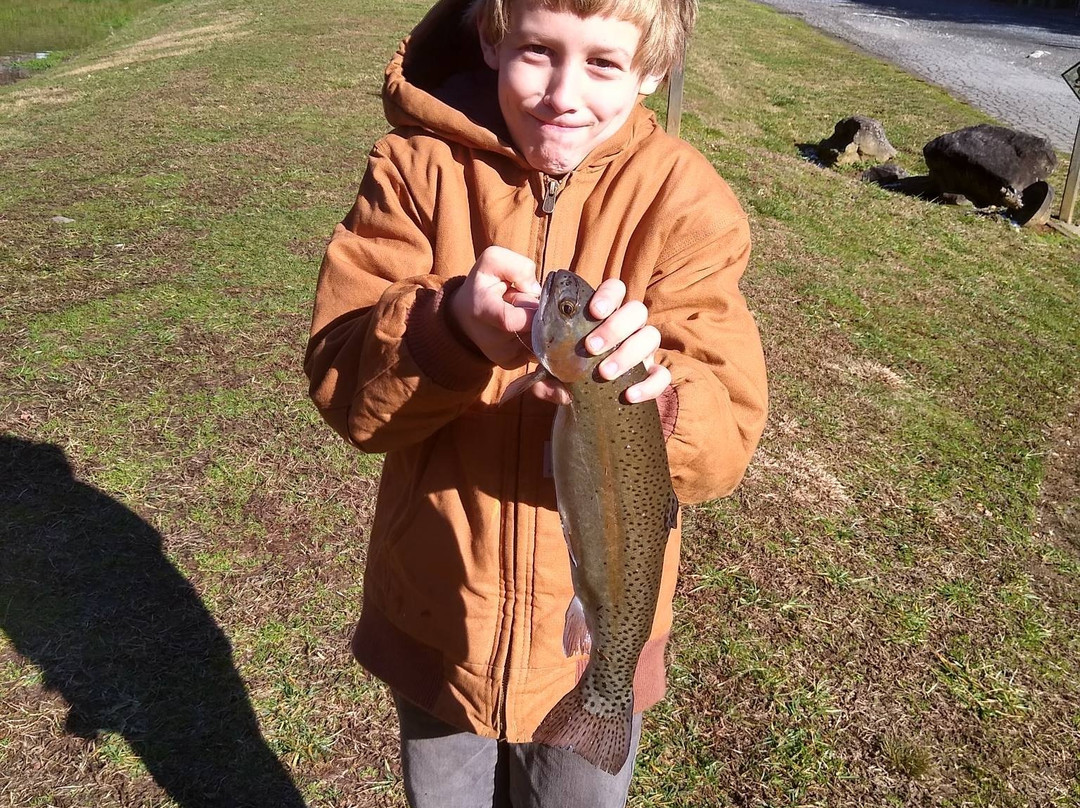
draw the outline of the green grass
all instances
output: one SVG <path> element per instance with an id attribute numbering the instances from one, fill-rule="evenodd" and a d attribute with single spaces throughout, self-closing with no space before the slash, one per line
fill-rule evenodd
<path id="1" fill-rule="evenodd" d="M 34 56 L 30 58 L 13 61 L 11 67 L 22 70 L 30 74 L 47 70 L 60 64 L 67 56 L 66 52 L 57 50 L 47 52 L 40 56 Z"/>
<path id="2" fill-rule="evenodd" d="M 382 1 L 349 8 L 324 0 L 303 4 L 176 0 L 149 10 L 44 74 L 0 90 L 0 430 L 25 445 L 0 479 L 0 803 L 178 807 L 211 782 L 263 804 L 327 806 L 403 805 L 391 704 L 351 662 L 346 639 L 362 598 L 361 576 L 380 464 L 343 446 L 308 405 L 300 366 L 319 257 L 333 226 L 350 206 L 370 146 L 385 129 L 377 93 L 385 60 L 428 3 Z M 837 119 L 856 113 L 878 117 L 912 173 L 927 139 L 985 117 L 930 87 L 750 2 L 709 0 L 690 56 L 683 132 L 731 183 L 750 215 L 756 251 L 743 287 L 762 329 L 770 371 L 772 415 L 757 458 L 736 496 L 688 510 L 667 700 L 648 714 L 631 806 L 972 805 L 1077 804 L 1080 556 L 1076 536 L 1080 244 L 1048 231 L 1013 230 L 1003 220 L 899 197 L 856 181 L 857 168 L 827 171 L 800 159 L 798 145 L 826 137 Z M 49 445 L 62 449 L 75 476 L 59 468 Z"/>
<path id="3" fill-rule="evenodd" d="M 122 27 L 145 10 L 171 0 L 6 0 L 0 10 L 0 54 L 44 52 L 77 50 L 108 36 Z"/>

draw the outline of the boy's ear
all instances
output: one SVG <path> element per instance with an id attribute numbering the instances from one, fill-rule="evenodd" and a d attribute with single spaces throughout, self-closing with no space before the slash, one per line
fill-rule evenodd
<path id="1" fill-rule="evenodd" d="M 660 84 L 663 80 L 663 76 L 656 76 L 646 75 L 642 80 L 639 86 L 639 94 L 648 95 L 656 91 Z"/>
<path id="2" fill-rule="evenodd" d="M 497 71 L 499 67 L 498 45 L 494 45 L 487 41 L 482 25 L 477 21 L 477 30 L 480 44 L 484 60 L 488 67 Z"/>

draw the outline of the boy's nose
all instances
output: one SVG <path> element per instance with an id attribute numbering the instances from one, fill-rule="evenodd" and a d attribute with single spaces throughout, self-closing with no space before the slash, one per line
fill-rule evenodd
<path id="1" fill-rule="evenodd" d="M 580 95 L 580 78 L 572 68 L 564 68 L 557 69 L 551 76 L 545 101 L 555 112 L 560 114 L 577 110 L 581 104 Z"/>

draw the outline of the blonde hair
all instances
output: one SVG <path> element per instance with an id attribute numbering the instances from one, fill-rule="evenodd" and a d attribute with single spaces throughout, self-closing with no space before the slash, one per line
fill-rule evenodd
<path id="1" fill-rule="evenodd" d="M 483 39 L 494 45 L 500 43 L 509 30 L 513 4 L 527 2 L 546 9 L 572 13 L 580 17 L 597 16 L 609 16 L 633 23 L 641 32 L 641 40 L 634 59 L 634 66 L 644 75 L 663 77 L 672 69 L 681 63 L 697 15 L 697 0 L 473 0 L 468 13 L 471 20 L 478 25 Z"/>

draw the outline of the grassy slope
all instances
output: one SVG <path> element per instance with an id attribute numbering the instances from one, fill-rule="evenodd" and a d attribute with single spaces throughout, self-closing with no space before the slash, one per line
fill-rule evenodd
<path id="1" fill-rule="evenodd" d="M 185 803 L 189 789 L 254 786 L 267 761 L 244 759 L 221 773 L 238 740 L 259 746 L 255 730 L 212 732 L 200 757 L 166 718 L 253 707 L 266 739 L 312 806 L 402 804 L 386 698 L 350 664 L 345 643 L 360 598 L 359 577 L 378 464 L 341 447 L 306 404 L 299 367 L 316 265 L 328 232 L 348 207 L 371 143 L 384 128 L 377 94 L 383 61 L 427 3 L 380 0 L 346 11 L 338 4 L 179 0 L 146 13 L 112 39 L 48 74 L 0 92 L 0 344 L 0 426 L 8 436 L 61 446 L 88 489 L 57 485 L 45 474 L 30 487 L 0 483 L 0 671 L 0 804 L 154 806 Z M 772 375 L 773 417 L 756 462 L 738 496 L 691 511 L 668 701 L 651 714 L 631 805 L 1067 805 L 1080 799 L 1076 778 L 1080 748 L 1078 550 L 1061 533 L 1073 520 L 1077 385 L 1079 247 L 1053 234 L 1014 230 L 995 219 L 896 197 L 798 159 L 796 144 L 819 139 L 845 114 L 878 116 L 911 170 L 926 139 L 981 117 L 932 88 L 748 2 L 706 2 L 690 65 L 685 135 L 711 158 L 751 212 L 757 253 L 745 290 L 760 320 Z M 158 646 L 139 628 L 144 611 L 183 613 L 157 634 L 179 634 L 198 616 L 209 666 L 166 676 L 186 647 Z M 151 611 L 116 580 L 177 592 Z M 64 732 L 68 698 L 106 732 Z M 84 497 L 96 497 L 97 521 L 65 518 Z M 219 705 L 189 684 L 198 675 L 232 698 Z M 88 626 L 110 626 L 112 642 L 93 643 Z M 124 505 L 146 522 L 122 531 Z M 1039 496 L 1047 468 L 1054 502 Z M 213 623 L 232 641 L 231 661 Z"/>

